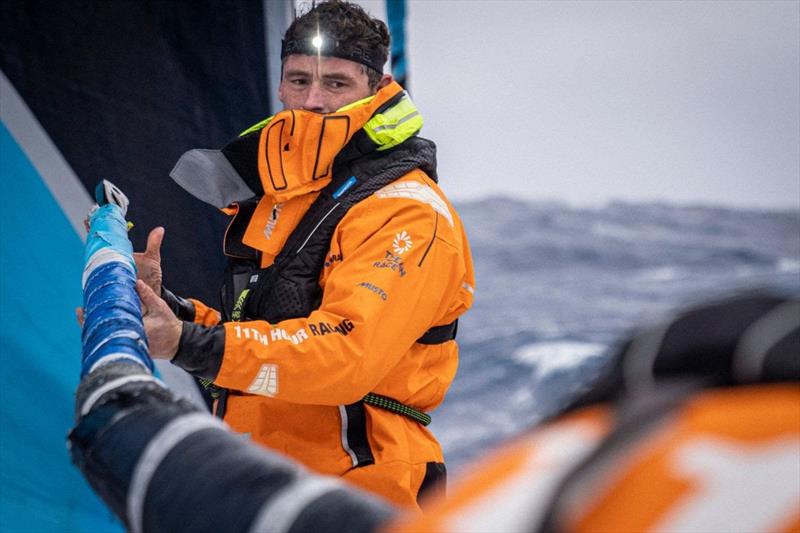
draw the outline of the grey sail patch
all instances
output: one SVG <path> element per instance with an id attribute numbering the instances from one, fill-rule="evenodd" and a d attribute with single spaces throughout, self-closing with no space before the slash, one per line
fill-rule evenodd
<path id="1" fill-rule="evenodd" d="M 170 177 L 184 189 L 198 199 L 215 207 L 222 208 L 229 206 L 232 202 L 238 202 L 256 196 L 221 151 L 208 149 L 194 149 L 184 153 L 180 158 L 170 173 Z"/>

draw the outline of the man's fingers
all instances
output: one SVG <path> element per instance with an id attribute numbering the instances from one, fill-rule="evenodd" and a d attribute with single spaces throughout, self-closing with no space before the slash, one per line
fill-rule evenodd
<path id="1" fill-rule="evenodd" d="M 167 359 L 171 359 L 177 351 L 182 329 L 182 323 L 172 312 L 169 307 L 146 283 L 141 280 L 137 280 L 136 289 L 142 301 L 143 307 L 147 311 L 143 317 L 143 323 L 147 337 L 151 357 Z"/>
<path id="2" fill-rule="evenodd" d="M 136 288 L 143 305 L 143 314 L 147 314 L 148 310 L 155 309 L 160 299 L 148 285 L 140 279 L 136 283 Z"/>
<path id="3" fill-rule="evenodd" d="M 145 254 L 155 259 L 160 260 L 160 250 L 165 233 L 165 229 L 159 226 L 153 229 L 148 236 Z"/>
<path id="4" fill-rule="evenodd" d="M 84 322 L 85 318 L 84 315 L 84 311 L 82 307 L 75 308 L 76 318 L 80 327 L 83 327 Z"/>

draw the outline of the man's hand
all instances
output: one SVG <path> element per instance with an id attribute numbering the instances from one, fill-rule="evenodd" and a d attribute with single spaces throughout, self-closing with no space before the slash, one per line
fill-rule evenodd
<path id="1" fill-rule="evenodd" d="M 136 289 L 141 299 L 143 306 L 143 322 L 148 341 L 151 358 L 171 360 L 177 352 L 182 330 L 182 323 L 169 308 L 165 302 L 142 280 L 137 280 Z"/>
<path id="2" fill-rule="evenodd" d="M 134 259 L 138 274 L 138 278 L 144 281 L 152 290 L 157 296 L 161 296 L 162 276 L 160 250 L 164 235 L 166 230 L 162 227 L 157 227 L 152 230 L 148 236 L 146 248 L 145 252 L 137 252 L 133 254 Z"/>

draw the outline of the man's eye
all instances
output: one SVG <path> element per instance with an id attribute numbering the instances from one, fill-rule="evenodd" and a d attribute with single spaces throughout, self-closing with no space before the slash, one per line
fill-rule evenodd
<path id="1" fill-rule="evenodd" d="M 343 82 L 337 81 L 329 81 L 327 85 L 331 88 L 334 89 L 340 89 L 345 87 L 347 85 Z"/>
<path id="2" fill-rule="evenodd" d="M 303 86 L 307 85 L 307 80 L 303 79 L 291 79 L 290 82 L 292 85 L 299 86 Z"/>

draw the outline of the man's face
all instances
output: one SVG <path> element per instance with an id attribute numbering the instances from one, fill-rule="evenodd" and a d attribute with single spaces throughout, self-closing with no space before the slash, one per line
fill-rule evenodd
<path id="1" fill-rule="evenodd" d="M 346 105 L 371 95 L 375 92 L 369 87 L 367 74 L 361 64 L 346 59 L 293 54 L 286 57 L 283 63 L 283 71 L 278 95 L 285 109 L 299 109 L 322 113 L 331 113 Z M 379 86 L 386 85 L 382 81 Z"/>

